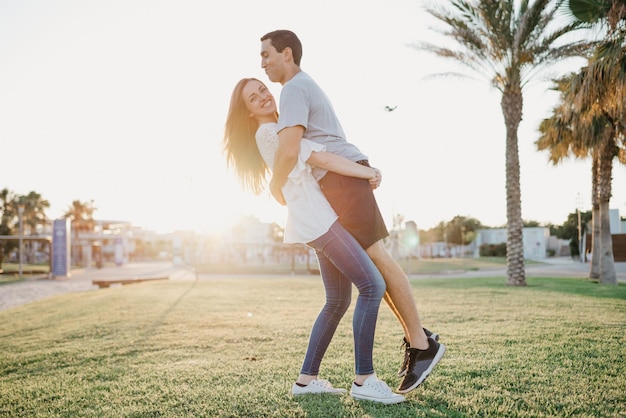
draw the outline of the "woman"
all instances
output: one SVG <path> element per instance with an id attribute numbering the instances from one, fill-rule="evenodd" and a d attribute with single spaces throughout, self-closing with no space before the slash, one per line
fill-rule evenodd
<path id="1" fill-rule="evenodd" d="M 374 185 L 378 183 L 380 174 L 375 169 L 354 163 L 336 155 L 324 152 L 324 147 L 309 141 L 303 141 L 299 161 L 281 190 L 287 203 L 288 215 L 285 231 L 285 242 L 302 242 L 315 249 L 326 293 L 326 303 L 315 321 L 300 374 L 292 389 L 294 395 L 313 393 L 342 393 L 346 391 L 334 388 L 328 381 L 318 379 L 321 361 L 340 321 L 350 305 L 352 284 L 356 286 L 359 292 L 353 318 L 353 328 L 355 352 L 355 376 L 350 395 L 356 399 L 365 399 L 388 404 L 403 402 L 404 396 L 392 392 L 385 382 L 378 379 L 374 371 L 372 355 L 375 329 L 380 304 L 386 289 L 384 279 L 360 245 L 337 221 L 337 216 L 328 203 L 310 172 L 311 164 L 347 175 L 369 179 Z M 275 100 L 265 85 L 258 79 L 242 79 L 234 88 L 225 127 L 224 146 L 229 166 L 233 166 L 244 186 L 258 194 L 262 190 L 279 141 L 276 131 L 277 114 Z"/>

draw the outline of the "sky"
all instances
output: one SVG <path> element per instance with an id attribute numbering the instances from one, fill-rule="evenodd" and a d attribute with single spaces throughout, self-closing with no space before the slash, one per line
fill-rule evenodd
<path id="1" fill-rule="evenodd" d="M 441 42 L 433 27 L 438 24 L 425 11 L 421 0 L 265 0 L 233 0 L 226 2 L 191 0 L 0 0 L 0 186 L 18 194 L 39 193 L 51 204 L 47 214 L 52 220 L 61 217 L 75 200 L 94 203 L 96 219 L 121 220 L 161 233 L 192 229 L 200 233 L 221 233 L 245 215 L 284 225 L 286 211 L 266 192 L 256 196 L 242 189 L 233 171 L 227 169 L 222 148 L 223 129 L 232 90 L 239 78 L 255 77 L 267 83 L 278 101 L 281 85 L 270 83 L 260 66 L 260 36 L 274 29 L 292 29 L 303 42 L 302 69 L 311 75 L 331 99 L 350 142 L 360 148 L 383 174 L 383 183 L 375 193 L 388 228 L 397 214 L 427 230 L 458 215 L 472 217 L 491 227 L 506 224 L 505 165 L 505 131 L 498 92 L 481 78 L 440 77 L 441 73 L 463 71 L 463 67 L 414 48 L 419 41 Z M 557 103 L 557 95 L 550 90 L 549 76 L 580 67 L 580 62 L 570 62 L 544 73 L 524 91 L 524 117 L 518 132 L 521 170 L 522 218 L 561 225 L 575 209 L 591 210 L 591 162 L 571 159 L 553 167 L 546 152 L 536 151 L 539 125 Z M 610 206 L 626 217 L 626 167 L 615 165 L 613 171 L 613 195 Z M 385 111 L 385 106 L 398 107 L 392 112 Z"/>

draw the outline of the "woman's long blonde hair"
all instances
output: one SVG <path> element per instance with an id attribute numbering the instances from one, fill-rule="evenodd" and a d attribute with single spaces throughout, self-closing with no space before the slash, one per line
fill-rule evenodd
<path id="1" fill-rule="evenodd" d="M 242 92 L 247 83 L 253 80 L 263 83 L 255 78 L 244 78 L 237 83 L 232 93 L 229 109 L 225 125 L 225 131 L 223 141 L 223 145 L 228 167 L 233 167 L 244 188 L 251 190 L 254 194 L 260 194 L 264 189 L 267 182 L 266 176 L 269 171 L 257 147 L 255 136 L 258 126 L 258 121 L 250 113 L 243 99 Z"/>

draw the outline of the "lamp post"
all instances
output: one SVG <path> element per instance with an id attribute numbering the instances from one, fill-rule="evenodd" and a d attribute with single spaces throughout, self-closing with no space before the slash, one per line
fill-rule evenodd
<path id="1" fill-rule="evenodd" d="M 23 264 L 23 218 L 24 206 L 19 204 L 18 209 L 19 234 L 19 278 L 21 279 L 23 275 L 23 268 L 22 270 Z"/>
<path id="2" fill-rule="evenodd" d="M 465 225 L 461 226 L 461 258 L 464 258 L 465 246 Z"/>
<path id="3" fill-rule="evenodd" d="M 580 211 L 581 203 L 581 199 L 580 192 L 579 194 L 578 192 L 576 201 L 577 205 L 577 220 L 578 238 L 578 242 L 579 256 L 580 262 L 585 262 L 585 259 L 584 248 L 582 244 L 582 234 L 581 213 L 581 209 Z"/>

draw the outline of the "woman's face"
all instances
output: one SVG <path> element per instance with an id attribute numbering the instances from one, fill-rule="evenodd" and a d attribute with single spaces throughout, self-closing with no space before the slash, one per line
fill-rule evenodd
<path id="1" fill-rule="evenodd" d="M 260 122 L 275 121 L 277 108 L 274 98 L 265 85 L 257 80 L 250 80 L 244 87 L 242 91 L 242 98 L 251 114 L 254 117 Z"/>

